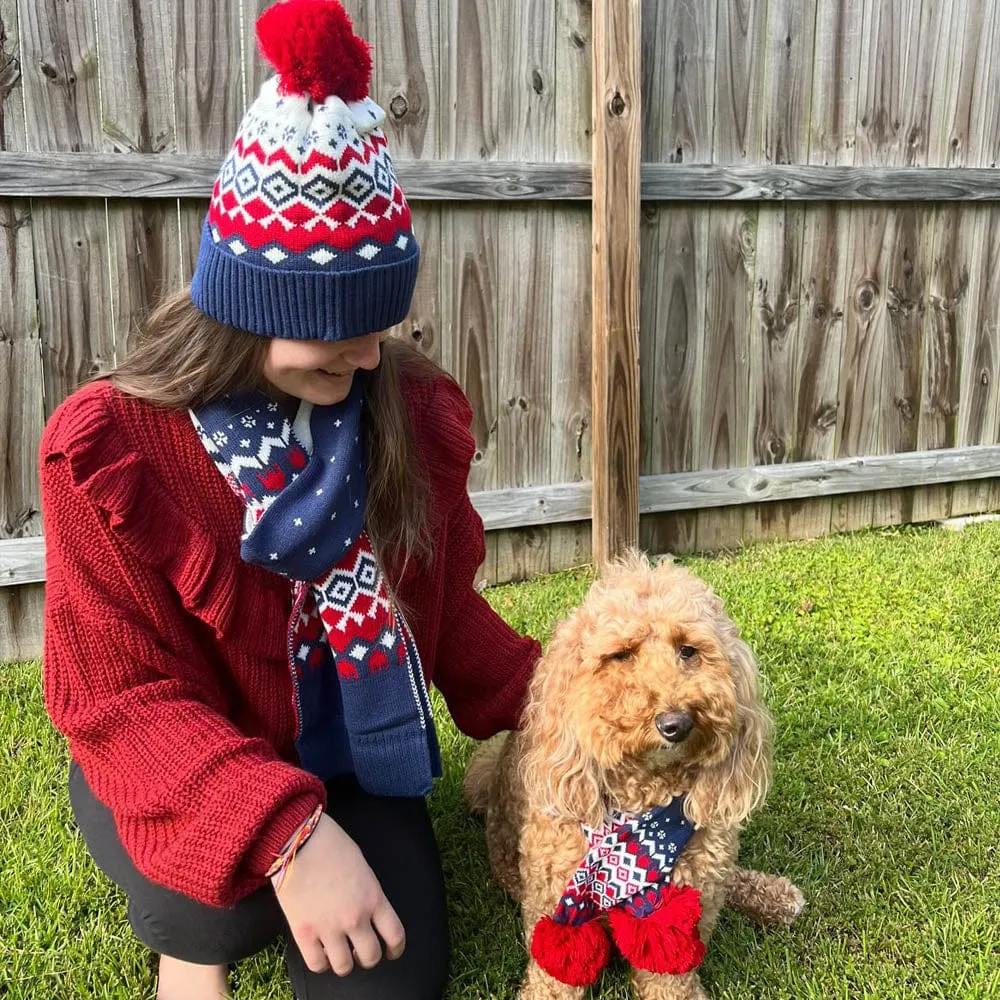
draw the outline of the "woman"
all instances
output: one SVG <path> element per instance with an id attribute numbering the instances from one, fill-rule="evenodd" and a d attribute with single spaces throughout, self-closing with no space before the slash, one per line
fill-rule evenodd
<path id="1" fill-rule="evenodd" d="M 300 998 L 439 998 L 447 969 L 447 926 L 440 864 L 423 797 L 441 768 L 425 681 L 438 685 L 459 728 L 478 739 L 517 725 L 538 645 L 513 633 L 477 594 L 472 581 L 484 554 L 483 529 L 465 490 L 472 453 L 471 410 L 457 385 L 420 355 L 383 332 L 407 315 L 420 255 L 380 127 L 385 113 L 366 96 L 371 59 L 336 0 L 287 0 L 264 12 L 257 25 L 261 49 L 278 70 L 248 111 L 213 191 L 193 283 L 154 310 L 124 363 L 64 401 L 47 426 L 41 453 L 47 548 L 45 691 L 50 718 L 69 740 L 71 802 L 89 851 L 128 897 L 130 923 L 140 940 L 160 954 L 158 997 L 197 1000 L 226 994 L 226 966 L 285 936 L 294 994 Z"/>

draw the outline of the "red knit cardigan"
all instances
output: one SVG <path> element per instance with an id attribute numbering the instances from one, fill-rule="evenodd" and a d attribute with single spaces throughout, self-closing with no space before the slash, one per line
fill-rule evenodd
<path id="1" fill-rule="evenodd" d="M 47 548 L 44 675 L 47 710 L 97 797 L 111 809 L 125 849 L 145 877 L 204 903 L 226 906 L 265 884 L 265 871 L 292 833 L 325 797 L 324 784 L 297 766 L 293 696 L 286 644 L 292 592 L 288 580 L 240 560 L 241 506 L 203 448 L 186 413 L 155 408 L 101 382 L 82 389 L 60 405 L 46 428 L 41 448 L 42 499 Z M 469 431 L 471 409 L 459 387 L 444 376 L 405 384 L 415 442 L 431 486 L 430 514 L 436 549 L 430 566 L 411 566 L 399 585 L 429 682 L 439 687 L 460 730 L 479 739 L 516 725 L 539 646 L 506 626 L 472 585 L 484 553 L 483 524 L 469 501 L 466 483 L 475 443 Z"/>

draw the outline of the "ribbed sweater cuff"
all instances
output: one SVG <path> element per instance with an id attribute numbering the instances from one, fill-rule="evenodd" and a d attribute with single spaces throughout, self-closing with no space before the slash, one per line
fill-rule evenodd
<path id="1" fill-rule="evenodd" d="M 272 819 L 264 829 L 254 845 L 245 857 L 245 866 L 253 875 L 263 878 L 279 854 L 296 831 L 309 817 L 321 801 L 316 794 L 305 794 L 290 800 Z"/>

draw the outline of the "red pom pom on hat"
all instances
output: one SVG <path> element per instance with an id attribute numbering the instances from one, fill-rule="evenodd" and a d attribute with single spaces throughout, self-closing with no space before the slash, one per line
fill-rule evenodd
<path id="1" fill-rule="evenodd" d="M 661 894 L 660 905 L 646 917 L 634 917 L 619 907 L 609 910 L 608 917 L 614 940 L 623 956 L 634 967 L 660 975 L 680 975 L 693 971 L 703 960 L 706 949 L 697 932 L 697 924 L 701 916 L 700 892 L 690 887 L 666 886 Z"/>
<path id="2" fill-rule="evenodd" d="M 553 978 L 567 985 L 578 987 L 585 987 L 593 984 L 610 958 L 610 944 L 606 933 L 599 920 L 592 920 L 586 923 L 574 925 L 556 923 L 549 915 L 539 920 L 534 929 L 531 944 L 531 954 L 540 967 Z"/>
<path id="3" fill-rule="evenodd" d="M 346 101 L 358 101 L 368 96 L 372 65 L 368 43 L 354 34 L 352 22 L 341 4 L 335 0 L 281 0 L 262 13 L 255 24 L 260 51 L 280 75 L 279 92 L 289 95 L 308 95 L 315 103 L 321 103 L 332 95 Z"/>

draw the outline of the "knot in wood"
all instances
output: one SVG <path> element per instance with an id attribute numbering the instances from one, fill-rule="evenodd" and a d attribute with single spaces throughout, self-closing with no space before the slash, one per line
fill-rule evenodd
<path id="1" fill-rule="evenodd" d="M 609 109 L 612 115 L 616 117 L 620 117 L 625 113 L 627 106 L 625 99 L 617 90 L 612 97 L 609 105 Z"/>
<path id="2" fill-rule="evenodd" d="M 814 416 L 814 426 L 820 431 L 827 431 L 833 428 L 836 424 L 839 403 L 833 402 L 823 404 L 816 412 Z"/>
<path id="3" fill-rule="evenodd" d="M 990 378 L 989 371 L 984 368 L 980 374 L 980 381 L 982 386 L 988 386 L 990 382 Z"/>
<path id="4" fill-rule="evenodd" d="M 408 103 L 406 98 L 403 94 L 398 94 L 390 101 L 390 111 L 397 120 L 405 116 L 408 110 Z"/>
<path id="5" fill-rule="evenodd" d="M 861 283 L 858 287 L 855 294 L 855 300 L 857 307 L 860 311 L 867 312 L 873 308 L 877 299 L 878 293 L 878 289 L 874 282 L 867 280 Z"/>
<path id="6" fill-rule="evenodd" d="M 785 459 L 786 453 L 786 445 L 782 438 L 776 435 L 772 435 L 767 443 L 767 451 L 768 457 L 771 463 L 776 464 L 782 463 Z"/>
<path id="7" fill-rule="evenodd" d="M 907 421 L 912 421 L 914 414 L 913 406 L 911 400 L 905 397 L 897 397 L 894 401 L 897 409 L 903 419 Z"/>

